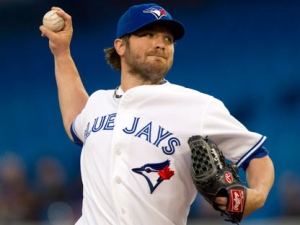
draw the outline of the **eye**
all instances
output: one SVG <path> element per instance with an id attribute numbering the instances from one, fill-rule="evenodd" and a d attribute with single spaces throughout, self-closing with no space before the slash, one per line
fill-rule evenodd
<path id="1" fill-rule="evenodd" d="M 168 35 L 168 36 L 165 37 L 165 41 L 172 44 L 174 43 L 174 38 L 173 37 Z"/>
<path id="2" fill-rule="evenodd" d="M 146 37 L 150 37 L 148 38 L 153 37 L 153 34 L 149 32 L 145 32 L 142 36 Z"/>
<path id="3" fill-rule="evenodd" d="M 150 173 L 151 171 L 151 169 L 149 168 L 145 168 L 145 172 Z"/>
<path id="4" fill-rule="evenodd" d="M 139 32 L 138 32 L 134 35 L 141 37 L 152 37 L 153 35 L 150 31 L 144 30 Z"/>
<path id="5" fill-rule="evenodd" d="M 145 37 L 152 38 L 154 36 L 152 32 L 145 30 L 141 30 L 143 31 L 138 31 L 133 34 L 136 36 L 141 37 Z"/>

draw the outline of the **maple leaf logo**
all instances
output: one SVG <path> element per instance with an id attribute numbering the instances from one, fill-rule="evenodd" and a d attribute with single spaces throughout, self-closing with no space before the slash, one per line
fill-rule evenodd
<path id="1" fill-rule="evenodd" d="M 161 179 L 165 180 L 169 180 L 174 174 L 174 171 L 169 168 L 169 166 L 165 166 L 163 169 L 158 171 L 158 175 L 159 175 Z"/>

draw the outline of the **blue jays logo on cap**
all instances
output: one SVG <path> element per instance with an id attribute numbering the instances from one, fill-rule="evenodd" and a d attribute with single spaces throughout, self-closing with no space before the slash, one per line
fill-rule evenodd
<path id="1" fill-rule="evenodd" d="M 130 34 L 147 25 L 152 24 L 160 24 L 164 26 L 171 31 L 174 37 L 174 40 L 177 40 L 183 37 L 184 33 L 184 26 L 179 22 L 173 19 L 171 15 L 164 9 L 162 7 L 152 3 L 151 4 L 147 4 L 135 5 L 129 8 L 121 17 L 118 22 L 117 29 L 117 38 L 120 38 L 127 34 Z"/>
<path id="2" fill-rule="evenodd" d="M 150 13 L 154 15 L 157 19 L 161 19 L 163 16 L 167 16 L 167 13 L 163 8 L 159 7 L 152 7 L 143 11 L 145 13 Z"/>

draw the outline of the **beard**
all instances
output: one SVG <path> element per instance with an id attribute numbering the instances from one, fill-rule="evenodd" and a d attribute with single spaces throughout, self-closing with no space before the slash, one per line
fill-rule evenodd
<path id="1" fill-rule="evenodd" d="M 145 81 L 149 81 L 152 83 L 156 83 L 160 81 L 168 72 L 172 66 L 173 60 L 168 64 L 167 64 L 163 58 L 158 58 L 152 61 L 148 61 L 142 60 L 142 56 L 135 52 L 131 50 L 128 45 L 124 56 L 125 62 L 128 66 L 129 70 L 130 73 L 135 76 L 139 76 L 141 78 Z M 156 51 L 149 52 L 145 55 L 148 57 L 151 56 L 155 57 L 156 56 L 166 57 L 166 53 L 161 53 L 160 50 L 154 50 Z"/>

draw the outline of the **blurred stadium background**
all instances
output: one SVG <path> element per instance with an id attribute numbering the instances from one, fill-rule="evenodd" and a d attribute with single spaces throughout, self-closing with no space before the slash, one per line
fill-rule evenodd
<path id="1" fill-rule="evenodd" d="M 1 93 L 0 128 L 0 224 L 41 224 L 64 225 L 73 224 L 80 215 L 82 188 L 79 167 L 80 149 L 70 142 L 63 128 L 57 98 L 57 91 L 54 77 L 53 58 L 49 50 L 47 39 L 41 37 L 39 29 L 44 14 L 53 6 L 59 6 L 73 16 L 74 35 L 71 47 L 73 56 L 88 92 L 91 93 L 95 90 L 113 88 L 119 84 L 119 74 L 111 70 L 104 60 L 103 48 L 112 46 L 118 18 L 130 5 L 148 2 L 137 0 L 128 1 L 114 0 L 107 1 L 89 0 L 0 0 L 0 87 Z M 300 208 L 300 151 L 299 146 L 300 126 L 300 1 L 295 0 L 165 0 L 152 1 L 165 7 L 175 19 L 182 21 L 186 28 L 186 36 L 176 44 L 174 67 L 167 76 L 168 81 L 200 90 L 221 99 L 235 117 L 245 124 L 250 130 L 265 134 L 268 138 L 266 145 L 275 164 L 276 178 L 274 186 L 264 207 L 244 220 L 244 224 L 299 224 Z M 227 224 L 198 196 L 191 208 L 189 224 Z"/>

